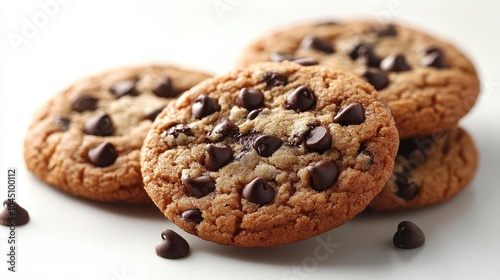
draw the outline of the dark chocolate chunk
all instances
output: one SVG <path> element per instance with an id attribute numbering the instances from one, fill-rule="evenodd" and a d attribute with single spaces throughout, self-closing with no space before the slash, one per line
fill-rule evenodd
<path id="1" fill-rule="evenodd" d="M 432 67 L 440 69 L 447 68 L 448 66 L 445 60 L 444 55 L 441 49 L 434 47 L 426 50 L 425 53 L 426 55 L 421 59 L 420 64 L 425 67 Z"/>
<path id="2" fill-rule="evenodd" d="M 371 67 L 378 67 L 380 63 L 380 59 L 375 53 L 371 47 L 367 45 L 362 45 L 364 46 L 360 46 L 357 52 L 357 58 L 356 60 L 359 64 L 364 65 Z"/>
<path id="3" fill-rule="evenodd" d="M 329 54 L 334 53 L 334 50 L 331 43 L 328 41 L 312 35 L 306 35 L 301 42 L 300 47 L 303 48 L 309 49 L 313 49 L 324 52 Z"/>
<path id="4" fill-rule="evenodd" d="M 98 99 L 89 95 L 81 95 L 74 99 L 71 104 L 72 110 L 79 112 L 83 112 L 88 110 L 91 111 L 95 110 L 97 106 Z"/>
<path id="5" fill-rule="evenodd" d="M 115 148 L 112 143 L 106 142 L 104 142 L 93 148 L 91 148 L 88 152 L 88 157 L 91 163 L 96 166 L 99 167 L 106 167 L 111 165 L 114 163 L 118 156 L 118 154 Z"/>
<path id="6" fill-rule="evenodd" d="M 156 254 L 160 257 L 168 259 L 177 259 L 182 258 L 188 255 L 190 250 L 190 247 L 188 243 L 185 239 L 175 232 L 169 229 L 163 231 L 161 235 L 162 239 L 155 247 Z"/>
<path id="7" fill-rule="evenodd" d="M 288 83 L 288 79 L 285 77 L 277 73 L 271 72 L 265 72 L 265 73 L 262 80 L 266 83 L 267 90 L 268 89 L 269 89 L 276 86 L 283 86 L 287 84 Z"/>
<path id="8" fill-rule="evenodd" d="M 261 157 L 270 157 L 274 152 L 280 148 L 283 143 L 283 141 L 279 138 L 274 136 L 268 135 L 263 135 L 254 140 L 253 147 Z"/>
<path id="9" fill-rule="evenodd" d="M 418 186 L 415 182 L 410 182 L 407 177 L 402 177 L 398 176 L 395 182 L 397 186 L 398 189 L 396 195 L 401 198 L 407 201 L 411 200 L 411 199 L 415 198 L 418 193 Z"/>
<path id="10" fill-rule="evenodd" d="M 203 220 L 202 213 L 199 209 L 193 209 L 185 211 L 182 214 L 182 218 L 186 220 L 186 221 L 193 222 L 197 224 L 201 222 Z"/>
<path id="11" fill-rule="evenodd" d="M 354 45 L 354 47 L 350 50 L 348 54 L 349 56 L 352 60 L 356 60 L 358 57 L 358 52 L 360 48 L 364 46 L 368 46 L 368 45 L 364 43 L 359 43 L 361 44 Z"/>
<path id="12" fill-rule="evenodd" d="M 305 144 L 308 149 L 316 151 L 320 153 L 321 153 L 331 148 L 331 144 L 332 138 L 330 134 L 330 131 L 325 127 L 321 126 L 317 126 L 312 129 L 308 134 L 306 138 Z"/>
<path id="13" fill-rule="evenodd" d="M 212 134 L 221 134 L 222 136 L 235 135 L 239 133 L 239 128 L 229 120 L 227 119 L 223 119 L 220 123 L 215 126 L 212 132 Z"/>
<path id="14" fill-rule="evenodd" d="M 216 112 L 220 110 L 220 107 L 218 103 L 213 99 L 205 95 L 200 95 L 195 101 L 192 106 L 192 112 L 193 116 L 197 119 L 201 119 Z"/>
<path id="15" fill-rule="evenodd" d="M 334 122 L 339 124 L 343 126 L 353 125 L 357 125 L 363 123 L 365 118 L 362 105 L 358 103 L 353 103 L 338 112 L 334 118 Z"/>
<path id="16" fill-rule="evenodd" d="M 372 30 L 376 33 L 378 37 L 394 36 L 398 36 L 397 31 L 394 25 L 390 24 L 389 25 L 376 27 L 372 28 Z"/>
<path id="17" fill-rule="evenodd" d="M 263 106 L 264 98 L 264 96 L 261 91 L 253 88 L 242 88 L 239 93 L 236 102 L 236 104 L 240 106 L 245 108 L 250 111 L 259 108 Z"/>
<path id="18" fill-rule="evenodd" d="M 114 130 L 114 126 L 111 117 L 107 113 L 101 112 L 86 120 L 83 126 L 83 132 L 88 135 L 105 136 L 109 136 L 113 134 Z"/>
<path id="19" fill-rule="evenodd" d="M 217 171 L 222 167 L 228 164 L 233 158 L 232 151 L 230 147 L 225 145 L 220 145 L 208 144 L 205 149 L 204 166 L 210 171 Z"/>
<path id="20" fill-rule="evenodd" d="M 116 83 L 111 87 L 109 89 L 110 92 L 118 98 L 125 96 L 125 95 L 136 96 L 138 95 L 138 93 L 135 86 L 136 86 L 137 80 L 133 79 L 135 80 L 124 80 Z"/>
<path id="21" fill-rule="evenodd" d="M 153 110 L 147 114 L 145 118 L 149 120 L 154 121 L 156 118 L 162 111 L 165 107 L 166 106 L 163 106 Z"/>
<path id="22" fill-rule="evenodd" d="M 275 195 L 275 191 L 273 187 L 264 179 L 259 177 L 253 180 L 244 187 L 242 193 L 244 198 L 251 202 L 256 204 L 263 205 L 270 203 L 274 199 Z"/>
<path id="23" fill-rule="evenodd" d="M 300 86 L 287 96 L 286 101 L 286 108 L 293 110 L 297 112 L 302 112 L 306 111 L 310 109 L 314 106 L 315 102 L 315 96 L 312 90 L 305 86 Z"/>
<path id="24" fill-rule="evenodd" d="M 29 222 L 30 218 L 28 212 L 16 202 L 14 200 L 6 199 L 3 203 L 3 208 L 0 214 L 0 224 L 9 227 L 14 226 L 18 226 L 23 225 Z"/>
<path id="25" fill-rule="evenodd" d="M 307 169 L 309 173 L 310 177 L 310 183 L 312 188 L 317 191 L 322 191 L 329 188 L 333 186 L 337 180 L 339 176 L 339 172 L 338 168 L 335 163 L 322 161 L 313 166 L 308 166 Z"/>
<path id="26" fill-rule="evenodd" d="M 173 86 L 173 82 L 171 78 L 169 77 L 165 77 L 157 83 L 156 87 L 152 89 L 152 91 L 156 96 L 166 98 L 172 98 L 177 96 L 180 92 Z"/>
<path id="27" fill-rule="evenodd" d="M 60 116 L 56 116 L 54 119 L 55 124 L 56 124 L 59 129 L 64 131 L 68 130 L 71 123 L 71 120 L 68 118 Z"/>
<path id="28" fill-rule="evenodd" d="M 184 178 L 184 185 L 188 193 L 197 198 L 200 198 L 205 196 L 209 194 L 215 190 L 215 180 L 209 176 L 206 175 L 195 178 L 187 177 Z"/>
<path id="29" fill-rule="evenodd" d="M 188 136 L 192 136 L 191 130 L 190 129 L 187 125 L 183 124 L 177 124 L 167 129 L 166 134 L 167 136 L 170 135 L 174 137 L 175 138 L 177 138 L 181 133 L 186 135 Z"/>
<path id="30" fill-rule="evenodd" d="M 247 119 L 250 120 L 252 120 L 256 118 L 264 109 L 262 108 L 258 109 L 257 109 L 250 111 L 248 115 L 247 114 Z"/>
<path id="31" fill-rule="evenodd" d="M 386 87 L 389 83 L 389 79 L 387 75 L 384 71 L 377 69 L 372 68 L 365 71 L 361 76 L 364 79 L 372 85 L 376 90 L 380 90 Z"/>
<path id="32" fill-rule="evenodd" d="M 403 249 L 412 249 L 420 247 L 424 244 L 425 240 L 425 236 L 422 230 L 415 224 L 409 221 L 403 221 L 398 224 L 397 231 L 393 237 L 393 244 L 397 247 Z"/>
<path id="33" fill-rule="evenodd" d="M 270 60 L 276 62 L 281 62 L 286 60 L 290 61 L 294 59 L 294 55 L 290 53 L 282 52 L 273 52 L 271 53 L 270 54 Z"/>
<path id="34" fill-rule="evenodd" d="M 303 66 L 310 66 L 319 64 L 319 63 L 316 59 L 312 58 L 298 58 L 291 61 L 298 64 L 299 64 Z"/>
<path id="35" fill-rule="evenodd" d="M 411 68 L 407 63 L 405 57 L 401 54 L 392 54 L 383 59 L 380 63 L 380 68 L 385 71 L 401 72 L 411 70 Z"/>

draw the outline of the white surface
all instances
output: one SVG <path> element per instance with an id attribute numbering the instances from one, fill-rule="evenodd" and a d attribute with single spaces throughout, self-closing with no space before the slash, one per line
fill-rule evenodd
<path id="1" fill-rule="evenodd" d="M 32 219 L 28 225 L 17 228 L 17 273 L 7 272 L 7 229 L 0 226 L 0 279 L 238 279 L 430 279 L 498 279 L 500 272 L 499 205 L 500 189 L 499 185 L 500 101 L 500 63 L 498 34 L 500 2 L 496 1 L 323 1 L 260 1 L 238 0 L 172 1 L 85 1 L 65 0 L 45 23 L 15 50 L 9 39 L 13 33 L 20 35 L 25 23 L 22 18 L 43 20 L 41 3 L 50 1 L 1 1 L 0 6 L 0 95 L 1 133 L 0 140 L 1 176 L 0 199 L 7 196 L 7 167 L 18 168 L 18 201 L 28 209 Z M 342 18 L 361 14 L 369 18 L 402 20 L 455 42 L 468 53 L 476 64 L 482 80 L 482 95 L 476 106 L 460 123 L 474 137 L 481 153 L 480 170 L 469 188 L 449 202 L 422 210 L 383 214 L 361 215 L 343 226 L 319 237 L 340 245 L 325 256 L 318 239 L 273 248 L 253 249 L 230 248 L 203 241 L 180 231 L 155 209 L 106 205 L 70 197 L 40 182 L 27 171 L 22 156 L 22 142 L 32 113 L 51 96 L 77 79 L 116 66 L 152 62 L 166 62 L 202 69 L 216 73 L 229 70 L 245 45 L 271 28 L 296 21 L 331 17 Z M 192 249 L 190 257 L 176 261 L 161 259 L 155 255 L 154 246 L 160 239 L 160 232 L 166 228 L 174 229 L 188 239 Z M 394 249 L 390 241 L 398 223 L 406 219 L 416 222 L 425 232 L 427 240 L 422 248 L 406 251 Z M 213 3 L 230 8 L 218 16 Z"/>

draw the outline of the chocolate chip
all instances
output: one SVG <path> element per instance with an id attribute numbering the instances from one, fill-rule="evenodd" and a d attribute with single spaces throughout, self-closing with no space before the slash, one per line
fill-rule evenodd
<path id="1" fill-rule="evenodd" d="M 356 60 L 358 57 L 358 52 L 360 48 L 364 46 L 368 46 L 368 45 L 364 43 L 361 43 L 356 45 L 349 51 L 348 55 L 352 60 Z"/>
<path id="2" fill-rule="evenodd" d="M 250 111 L 251 110 L 259 108 L 263 106 L 264 98 L 264 96 L 260 90 L 252 88 L 242 88 L 239 93 L 236 102 L 236 104 L 240 106 L 245 108 Z"/>
<path id="3" fill-rule="evenodd" d="M 197 119 L 201 119 L 216 112 L 220 110 L 220 107 L 217 102 L 213 99 L 205 95 L 200 95 L 195 101 L 192 106 L 192 112 L 193 116 Z"/>
<path id="4" fill-rule="evenodd" d="M 172 98 L 177 96 L 180 92 L 173 87 L 173 82 L 171 78 L 169 77 L 164 77 L 162 80 L 158 81 L 157 85 L 156 86 L 152 91 L 156 96 L 166 98 Z"/>
<path id="5" fill-rule="evenodd" d="M 418 193 L 418 186 L 417 184 L 413 182 L 409 182 L 408 178 L 404 177 L 397 177 L 396 181 L 395 182 L 398 188 L 397 195 L 399 197 L 407 201 L 411 200 L 411 199 L 415 198 Z"/>
<path id="6" fill-rule="evenodd" d="M 440 69 L 447 68 L 448 66 L 445 60 L 444 55 L 441 49 L 433 47 L 425 51 L 426 55 L 426 56 L 421 59 L 420 64 L 425 67 L 432 67 Z"/>
<path id="7" fill-rule="evenodd" d="M 88 152 L 88 157 L 91 163 L 96 166 L 99 167 L 106 167 L 111 165 L 114 163 L 118 156 L 118 154 L 115 148 L 112 143 L 106 142 L 104 142 L 93 148 L 91 148 Z"/>
<path id="8" fill-rule="evenodd" d="M 268 135 L 263 135 L 254 140 L 253 147 L 261 157 L 270 157 L 274 152 L 280 148 L 283 143 L 283 141 L 279 138 L 274 136 Z"/>
<path id="9" fill-rule="evenodd" d="M 239 128 L 229 120 L 227 119 L 223 119 L 220 123 L 215 126 L 212 132 L 212 134 L 220 134 L 223 136 L 234 135 L 239 133 Z"/>
<path id="10" fill-rule="evenodd" d="M 412 249 L 420 247 L 424 244 L 425 240 L 425 236 L 421 229 L 415 224 L 409 221 L 403 221 L 398 224 L 397 231 L 393 237 L 393 244 L 397 247 L 403 249 Z"/>
<path id="11" fill-rule="evenodd" d="M 262 133 L 257 133 L 253 132 L 253 133 L 246 134 L 244 135 L 240 135 L 237 137 L 238 141 L 238 142 L 242 147 L 242 151 L 246 151 L 245 152 L 250 150 L 253 149 L 253 145 L 256 139 L 263 135 Z"/>
<path id="12" fill-rule="evenodd" d="M 184 211 L 182 214 L 182 218 L 186 220 L 186 221 L 193 222 L 197 224 L 201 222 L 203 220 L 202 213 L 200 210 L 196 209 L 192 209 L 190 210 Z"/>
<path id="13" fill-rule="evenodd" d="M 116 98 L 120 98 L 126 95 L 135 96 L 139 95 L 135 87 L 137 82 L 137 80 L 124 80 L 114 84 L 109 90 Z"/>
<path id="14" fill-rule="evenodd" d="M 54 119 L 55 124 L 56 124 L 59 129 L 64 131 L 68 130 L 71 123 L 71 120 L 68 118 L 60 116 L 56 116 Z"/>
<path id="15" fill-rule="evenodd" d="M 105 136 L 109 136 L 113 134 L 114 130 L 114 126 L 111 117 L 107 113 L 101 112 L 86 120 L 83 126 L 83 132 L 88 135 Z"/>
<path id="16" fill-rule="evenodd" d="M 268 71 L 267 73 L 266 71 L 262 79 L 266 84 L 267 89 L 277 86 L 283 86 L 287 84 L 288 83 L 288 79 L 285 77 L 277 73 L 271 72 Z"/>
<path id="17" fill-rule="evenodd" d="M 204 166 L 210 171 L 217 171 L 222 167 L 228 164 L 232 159 L 232 152 L 231 148 L 225 145 L 218 145 L 208 144 L 205 149 Z"/>
<path id="18" fill-rule="evenodd" d="M 264 109 L 265 108 L 259 108 L 261 109 L 257 109 L 250 111 L 248 115 L 247 114 L 247 119 L 250 120 L 252 120 L 256 118 Z"/>
<path id="19" fill-rule="evenodd" d="M 317 191 L 322 191 L 329 188 L 333 186 L 337 180 L 339 175 L 339 171 L 337 166 L 331 162 L 320 161 L 314 166 L 308 166 L 307 169 L 309 173 L 310 177 L 310 183 L 312 188 Z"/>
<path id="20" fill-rule="evenodd" d="M 334 50 L 331 43 L 329 41 L 316 37 L 312 35 L 306 35 L 301 42 L 300 47 L 303 48 L 309 49 L 313 49 L 324 52 L 329 54 L 334 53 Z"/>
<path id="21" fill-rule="evenodd" d="M 171 230 L 167 229 L 161 233 L 162 240 L 157 244 L 155 248 L 156 254 L 160 257 L 168 259 L 175 259 L 182 258 L 188 255 L 190 250 L 190 247 L 188 243 L 185 239 L 175 232 Z"/>
<path id="22" fill-rule="evenodd" d="M 364 65 L 371 67 L 378 67 L 380 63 L 380 58 L 376 55 L 374 51 L 371 46 L 366 45 L 360 46 L 357 52 L 357 58 L 356 60 L 359 64 Z"/>
<path id="23" fill-rule="evenodd" d="M 273 52 L 271 53 L 270 54 L 270 60 L 276 62 L 281 62 L 286 60 L 290 61 L 294 59 L 294 55 L 290 53 L 282 52 Z"/>
<path id="24" fill-rule="evenodd" d="M 71 104 L 72 110 L 79 112 L 83 112 L 88 110 L 91 111 L 95 110 L 97 106 L 98 99 L 95 98 L 89 95 L 81 95 L 74 99 Z"/>
<path id="25" fill-rule="evenodd" d="M 298 58 L 291 61 L 298 64 L 299 64 L 303 66 L 311 66 L 319 64 L 317 60 L 313 58 Z"/>
<path id="26" fill-rule="evenodd" d="M 145 118 L 149 120 L 154 121 L 156 118 L 162 111 L 165 107 L 166 106 L 163 106 L 153 110 L 147 114 Z"/>
<path id="27" fill-rule="evenodd" d="M 353 125 L 357 125 L 363 123 L 365 118 L 362 105 L 358 103 L 353 103 L 338 112 L 334 118 L 334 122 L 339 124 L 343 126 Z"/>
<path id="28" fill-rule="evenodd" d="M 184 185 L 189 194 L 197 198 L 200 198 L 205 196 L 209 194 L 215 190 L 215 180 L 209 176 L 204 175 L 199 177 L 195 178 L 188 177 L 184 178 Z"/>
<path id="29" fill-rule="evenodd" d="M 10 199 L 6 199 L 3 203 L 3 207 L 4 207 L 0 213 L 0 224 L 9 227 L 14 226 L 18 226 L 23 225 L 28 223 L 30 219 L 28 212 L 16 202 Z"/>
<path id="30" fill-rule="evenodd" d="M 376 90 L 380 90 L 386 87 L 389 83 L 389 79 L 387 75 L 384 71 L 377 69 L 368 69 L 360 76 L 372 85 Z"/>
<path id="31" fill-rule="evenodd" d="M 380 63 L 380 67 L 381 69 L 386 71 L 401 72 L 411 70 L 411 67 L 408 65 L 404 56 L 400 54 L 392 54 L 383 59 Z"/>
<path id="32" fill-rule="evenodd" d="M 177 138 L 181 133 L 186 135 L 188 136 L 192 136 L 191 130 L 190 129 L 187 125 L 181 124 L 177 124 L 167 129 L 166 134 L 168 136 L 170 135 L 174 137 L 175 138 Z"/>
<path id="33" fill-rule="evenodd" d="M 372 28 L 372 30 L 376 33 L 378 37 L 394 36 L 398 36 L 397 31 L 394 25 L 390 24 L 389 25 L 376 27 Z"/>
<path id="34" fill-rule="evenodd" d="M 242 193 L 244 198 L 253 203 L 261 205 L 267 204 L 273 200 L 275 196 L 275 191 L 273 187 L 264 179 L 259 177 L 253 180 L 244 187 Z"/>
<path id="35" fill-rule="evenodd" d="M 309 133 L 306 138 L 305 144 L 308 149 L 316 151 L 320 153 L 321 153 L 331 148 L 331 143 L 332 139 L 329 130 L 325 127 L 321 126 L 317 126 L 312 129 Z"/>
<path id="36" fill-rule="evenodd" d="M 296 88 L 292 93 L 287 96 L 286 101 L 286 108 L 293 110 L 297 112 L 302 112 L 306 111 L 310 109 L 314 106 L 315 102 L 315 96 L 312 90 L 305 86 L 301 86 Z"/>

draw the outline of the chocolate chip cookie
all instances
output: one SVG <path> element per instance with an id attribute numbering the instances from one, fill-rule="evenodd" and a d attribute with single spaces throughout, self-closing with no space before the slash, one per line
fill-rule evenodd
<path id="1" fill-rule="evenodd" d="M 370 205 L 372 209 L 384 210 L 408 208 L 417 208 L 445 201 L 457 194 L 467 186 L 474 177 L 478 164 L 478 152 L 470 136 L 463 129 L 455 127 L 447 131 L 440 132 L 427 137 L 406 139 L 401 141 L 397 156 L 393 175 L 380 194 L 376 196 Z"/>
<path id="2" fill-rule="evenodd" d="M 113 70 L 77 82 L 57 95 L 41 108 L 30 127 L 24 143 L 24 155 L 27 167 L 45 182 L 74 195 L 101 201 L 139 203 L 151 201 L 143 188 L 139 162 L 140 148 L 152 122 L 159 113 L 172 99 L 199 82 L 209 77 L 207 74 L 165 65 L 148 65 Z"/>
<path id="3" fill-rule="evenodd" d="M 341 225 L 364 209 L 390 178 L 399 140 L 393 118 L 372 86 L 353 74 L 323 66 L 304 67 L 298 64 L 289 62 L 278 63 L 268 62 L 240 69 L 202 82 L 173 102 L 158 116 L 146 138 L 141 153 L 141 166 L 146 190 L 160 210 L 173 222 L 186 231 L 202 238 L 222 244 L 248 247 L 277 245 L 306 239 Z"/>
<path id="4" fill-rule="evenodd" d="M 322 64 L 356 73 L 372 84 L 380 92 L 393 113 L 401 138 L 425 136 L 438 131 L 454 127 L 460 118 L 466 114 L 475 103 L 479 90 L 479 81 L 474 67 L 465 55 L 452 45 L 423 33 L 400 25 L 382 25 L 371 22 L 349 22 L 341 23 L 330 22 L 317 24 L 306 24 L 283 29 L 272 33 L 257 40 L 244 51 L 239 62 L 240 67 L 256 62 L 289 60 L 304 65 Z"/>

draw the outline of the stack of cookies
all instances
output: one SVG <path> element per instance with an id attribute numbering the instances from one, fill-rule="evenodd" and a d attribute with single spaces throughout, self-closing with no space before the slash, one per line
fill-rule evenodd
<path id="1" fill-rule="evenodd" d="M 479 82 L 472 63 L 452 45 L 406 27 L 365 22 L 327 23 L 296 26 L 272 33 L 257 40 L 244 51 L 236 70 L 211 78 L 207 74 L 166 65 L 152 65 L 111 71 L 78 82 L 51 100 L 40 112 L 31 126 L 25 142 L 25 158 L 28 166 L 41 180 L 72 194 L 100 201 L 137 203 L 152 201 L 173 222 L 187 232 L 221 244 L 249 247 L 277 245 L 307 239 L 340 226 L 368 207 L 381 210 L 421 207 L 449 199 L 469 184 L 476 170 L 478 154 L 470 137 L 456 124 L 474 105 L 479 89 Z"/>

